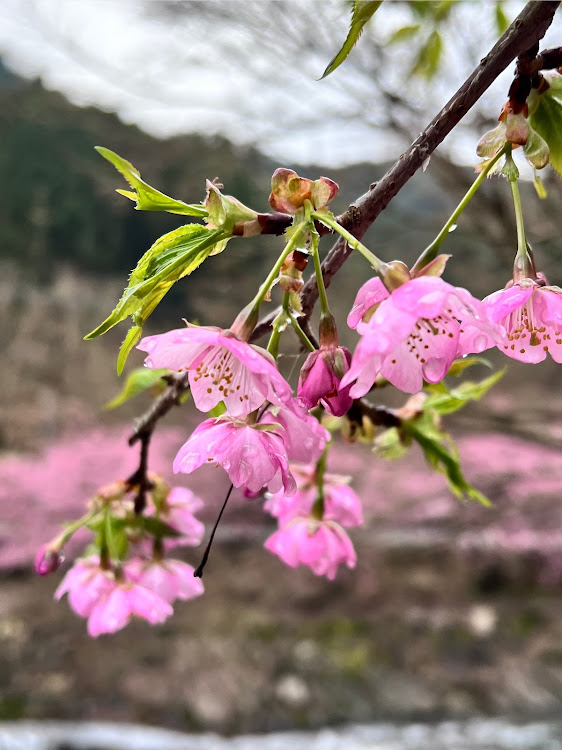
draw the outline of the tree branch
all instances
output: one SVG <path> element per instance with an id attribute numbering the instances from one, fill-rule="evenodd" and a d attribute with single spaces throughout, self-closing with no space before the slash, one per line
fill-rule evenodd
<path id="1" fill-rule="evenodd" d="M 556 2 L 536 2 L 531 0 L 480 64 L 439 113 L 385 175 L 357 200 L 336 220 L 358 239 L 362 237 L 395 195 L 399 192 L 425 161 L 479 99 L 503 70 L 520 54 L 534 45 L 544 36 L 560 3 Z M 338 240 L 329 252 L 322 265 L 325 287 L 329 286 L 330 281 L 342 266 L 353 250 L 342 240 Z M 309 316 L 319 296 L 315 279 L 311 277 L 304 286 L 301 297 L 304 314 Z"/>

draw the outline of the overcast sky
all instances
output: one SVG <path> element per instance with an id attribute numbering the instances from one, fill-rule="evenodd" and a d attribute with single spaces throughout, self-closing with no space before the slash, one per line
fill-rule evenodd
<path id="1" fill-rule="evenodd" d="M 0 54 L 11 69 L 27 77 L 40 77 L 46 87 L 60 91 L 77 105 L 94 105 L 117 113 L 124 122 L 136 124 L 159 138 L 187 132 L 220 133 L 239 143 L 253 143 L 276 159 L 305 163 L 313 160 L 331 167 L 362 160 L 375 161 L 397 156 L 405 143 L 388 132 L 378 138 L 373 126 L 377 119 L 376 107 L 365 95 L 365 118 L 344 115 L 352 108 L 345 83 L 352 70 L 341 69 L 325 81 L 316 81 L 329 58 L 304 51 L 301 56 L 285 55 L 282 46 L 272 54 L 272 37 L 251 35 L 243 28 L 189 16 L 176 23 L 158 13 L 160 0 L 0 0 Z M 466 45 L 459 49 L 458 39 L 449 40 L 447 72 L 429 90 L 427 122 L 494 42 L 493 13 L 470 3 L 461 16 Z M 374 19 L 372 32 L 382 39 L 410 18 L 403 6 L 386 2 Z M 321 0 L 323 24 L 344 39 L 349 9 L 339 0 Z M 484 99 L 491 111 L 500 111 L 512 73 L 511 69 Z M 460 162 L 473 160 L 475 134 L 464 131 L 457 136 L 456 148 Z M 264 29 L 268 21 L 268 0 L 258 0 L 255 11 L 263 14 Z M 511 18 L 523 7 L 519 1 L 505 4 Z M 231 5 L 248 9 L 250 0 L 230 0 Z M 561 43 L 554 29 L 549 36 L 553 45 Z M 361 97 L 357 74 L 352 83 Z M 289 6 L 299 13 L 300 1 Z M 399 58 L 408 52 L 395 47 Z M 211 9 L 214 0 L 204 0 Z M 387 80 L 393 85 L 391 70 Z M 366 35 L 360 42 L 369 43 Z"/>

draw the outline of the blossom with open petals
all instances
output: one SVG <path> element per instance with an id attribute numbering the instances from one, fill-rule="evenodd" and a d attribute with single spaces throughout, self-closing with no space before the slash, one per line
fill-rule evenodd
<path id="1" fill-rule="evenodd" d="M 295 481 L 289 469 L 289 461 L 283 439 L 273 425 L 252 425 L 228 416 L 215 419 L 209 419 L 200 424 L 179 451 L 174 461 L 173 468 L 175 473 L 190 473 L 204 464 L 221 465 L 228 474 L 233 486 L 246 488 L 251 492 L 257 492 L 266 486 L 274 492 L 283 487 L 287 494 L 293 493 L 296 489 Z"/>
<path id="2" fill-rule="evenodd" d="M 179 537 L 166 540 L 168 546 L 196 546 L 200 544 L 204 534 L 204 524 L 195 517 L 194 513 L 201 509 L 205 503 L 188 488 L 176 487 L 171 489 L 158 514 L 159 518 L 182 535 Z M 150 507 L 145 511 L 145 515 L 153 515 L 155 509 Z"/>
<path id="3" fill-rule="evenodd" d="M 259 423 L 263 425 L 272 424 L 280 425 L 281 429 L 278 433 L 282 438 L 288 458 L 292 460 L 306 463 L 318 460 L 322 454 L 326 443 L 330 438 L 330 434 L 295 398 L 281 406 L 270 406 L 261 418 Z"/>
<path id="4" fill-rule="evenodd" d="M 314 477 L 315 465 L 308 465 L 306 475 L 300 467 L 290 466 L 297 481 L 297 492 L 291 496 L 285 495 L 282 490 L 274 494 L 270 494 L 264 505 L 264 509 L 279 520 L 280 525 L 283 526 L 296 517 L 309 518 L 318 495 L 318 488 Z M 326 472 L 323 477 L 322 489 L 323 503 L 323 520 L 336 522 L 342 526 L 350 528 L 362 525 L 363 521 L 361 501 L 355 492 L 348 484 L 349 478 L 331 474 Z"/>
<path id="5" fill-rule="evenodd" d="M 194 568 L 185 562 L 173 559 L 151 560 L 146 560 L 139 558 L 134 558 L 124 565 L 124 573 L 128 579 L 152 591 L 165 601 L 171 603 L 177 599 L 188 600 L 204 594 L 204 587 L 200 578 L 194 577 Z"/>
<path id="6" fill-rule="evenodd" d="M 284 563 L 294 568 L 301 564 L 310 567 L 316 575 L 325 576 L 331 580 L 335 578 L 339 565 L 344 564 L 349 568 L 355 568 L 357 558 L 353 545 L 347 534 L 341 526 L 333 521 L 319 520 L 308 517 L 294 519 L 282 527 L 265 541 L 265 548 L 278 556 Z"/>
<path id="7" fill-rule="evenodd" d="M 246 415 L 258 408 L 266 401 L 277 404 L 283 403 L 292 397 L 291 388 L 278 371 L 273 359 L 265 350 L 241 340 L 234 332 L 213 327 L 200 327 L 190 325 L 186 328 L 173 330 L 166 333 L 143 338 L 137 347 L 148 353 L 144 363 L 151 369 L 166 368 L 180 372 L 188 369 L 190 387 L 195 405 L 201 411 L 208 412 L 222 401 L 232 416 Z"/>
<path id="8" fill-rule="evenodd" d="M 355 350 L 350 368 L 339 383 L 343 387 L 355 382 L 350 392 L 353 398 L 361 397 L 370 389 L 379 374 L 404 392 L 413 393 L 420 391 L 424 382 L 437 383 L 446 375 L 454 359 L 467 353 L 480 352 L 494 344 L 502 330 L 489 320 L 486 308 L 466 290 L 451 285 L 436 276 L 421 276 L 406 282 L 381 301 L 382 291 L 378 285 L 371 284 L 371 290 L 377 306 L 369 319 L 356 323 L 362 337 Z M 366 307 L 369 295 L 365 295 L 360 307 Z M 354 321 L 357 317 L 358 302 L 355 303 Z"/>
<path id="9" fill-rule="evenodd" d="M 504 289 L 491 294 L 483 300 L 491 319 L 502 326 L 505 332 L 497 347 L 510 358 L 529 363 L 536 363 L 544 360 L 548 353 L 557 363 L 562 363 L 562 289 L 554 286 L 545 286 L 530 278 L 524 278 Z"/>
<path id="10" fill-rule="evenodd" d="M 173 613 L 172 607 L 154 592 L 129 580 L 117 580 L 113 572 L 101 568 L 98 557 L 93 556 L 82 560 L 78 560 L 68 572 L 55 593 L 55 598 L 59 599 L 67 592 L 70 606 L 79 615 L 88 618 L 88 632 L 93 638 L 103 633 L 115 632 L 126 626 L 133 615 L 147 620 L 153 624 L 162 622 Z"/>

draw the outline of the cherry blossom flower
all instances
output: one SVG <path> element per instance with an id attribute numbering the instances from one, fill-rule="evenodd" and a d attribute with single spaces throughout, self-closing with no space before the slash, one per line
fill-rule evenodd
<path id="1" fill-rule="evenodd" d="M 171 489 L 158 514 L 159 518 L 181 534 L 181 537 L 166 540 L 168 545 L 196 546 L 200 544 L 204 535 L 205 528 L 202 522 L 195 518 L 194 513 L 201 509 L 205 503 L 188 488 L 176 487 Z M 156 511 L 152 505 L 145 510 L 145 515 L 154 515 Z"/>
<path id="2" fill-rule="evenodd" d="M 185 562 L 171 559 L 155 560 L 144 560 L 140 558 L 134 558 L 123 567 L 127 579 L 148 589 L 170 604 L 177 599 L 188 600 L 204 594 L 204 588 L 201 578 L 194 578 L 194 568 Z"/>
<path id="3" fill-rule="evenodd" d="M 345 527 L 354 527 L 362 525 L 363 521 L 361 501 L 353 489 L 347 484 L 349 478 L 325 473 L 323 479 L 323 521 L 333 521 Z M 303 483 L 303 475 L 298 473 L 296 467 L 290 466 L 297 481 L 297 492 L 292 496 L 287 496 L 281 491 L 269 495 L 264 507 L 270 514 L 278 519 L 281 526 L 285 525 L 291 520 L 299 516 L 305 518 L 310 516 L 318 493 L 318 488 L 315 482 L 314 475 L 315 465 L 307 467 L 312 471 Z"/>
<path id="4" fill-rule="evenodd" d="M 348 412 L 354 400 L 349 393 L 351 385 L 341 389 L 340 382 L 342 377 L 349 368 L 351 360 L 351 354 L 347 348 L 338 346 L 334 347 L 322 347 L 318 350 L 310 353 L 302 368 L 298 386 L 298 397 L 307 408 L 314 408 L 320 401 L 328 412 L 334 416 L 341 416 Z"/>
<path id="5" fill-rule="evenodd" d="M 125 627 L 133 615 L 146 620 L 152 624 L 158 624 L 164 622 L 173 612 L 171 605 L 158 595 L 144 586 L 127 581 L 115 581 L 113 587 L 107 592 L 103 594 L 93 607 L 88 619 L 88 632 L 93 638 L 105 633 L 113 633 Z"/>
<path id="6" fill-rule="evenodd" d="M 340 564 L 345 564 L 349 568 L 354 568 L 357 560 L 355 551 L 352 543 L 344 529 L 333 521 L 298 517 L 289 522 L 268 538 L 264 544 L 265 548 L 277 555 L 286 564 L 294 568 L 301 564 L 310 567 L 316 575 L 325 576 L 330 580 L 334 579 Z"/>
<path id="7" fill-rule="evenodd" d="M 84 559 L 77 560 L 67 573 L 55 592 L 54 597 L 59 601 L 66 592 L 70 606 L 78 614 L 83 617 L 89 617 L 93 608 L 103 596 L 114 588 L 115 582 L 113 574 L 109 571 L 100 568 L 99 556 L 92 556 Z"/>
<path id="8" fill-rule="evenodd" d="M 378 303 L 370 319 L 357 322 L 357 328 L 362 337 L 355 350 L 350 368 L 339 384 L 344 387 L 356 381 L 350 392 L 353 398 L 360 398 L 370 389 L 379 374 L 405 392 L 416 393 L 422 389 L 424 379 L 431 383 L 437 383 L 445 376 L 456 357 L 490 348 L 501 334 L 501 329 L 488 319 L 486 307 L 466 290 L 449 284 L 436 276 L 422 276 L 409 280 Z M 361 309 L 366 308 L 370 299 L 379 300 L 382 295 L 379 285 L 371 284 L 371 288 L 354 307 L 352 314 L 355 322 Z"/>
<path id="9" fill-rule="evenodd" d="M 506 332 L 497 346 L 508 357 L 527 363 L 537 363 L 544 360 L 548 353 L 557 363 L 562 363 L 562 289 L 554 286 L 545 286 L 530 278 L 523 278 L 504 289 L 491 294 L 483 300 L 490 317 L 494 322 L 502 325 Z"/>
<path id="10" fill-rule="evenodd" d="M 252 492 L 257 492 L 266 485 L 274 493 L 283 486 L 286 493 L 291 494 L 296 491 L 295 481 L 289 470 L 289 464 L 286 447 L 278 429 L 267 424 L 252 425 L 229 416 L 225 416 L 217 419 L 209 419 L 200 424 L 180 450 L 174 460 L 173 469 L 175 473 L 190 473 L 206 463 L 221 465 L 228 474 L 233 485 L 238 488 L 243 486 Z"/>
<path id="11" fill-rule="evenodd" d="M 173 613 L 172 607 L 154 592 L 129 580 L 117 580 L 113 571 L 101 569 L 98 556 L 92 557 L 77 561 L 67 574 L 55 592 L 55 598 L 59 599 L 67 592 L 70 607 L 80 616 L 88 618 L 88 632 L 93 637 L 106 633 L 115 632 L 126 626 L 134 614 L 154 624 L 162 622 Z"/>
<path id="12" fill-rule="evenodd" d="M 260 425 L 277 424 L 283 429 L 279 433 L 282 438 L 289 459 L 296 461 L 307 463 L 318 460 L 322 454 L 326 443 L 330 438 L 330 434 L 319 422 L 316 418 L 308 414 L 307 410 L 294 399 L 279 407 L 275 406 L 269 407 L 260 420 Z"/>
<path id="13" fill-rule="evenodd" d="M 195 405 L 201 411 L 208 412 L 223 400 L 231 416 L 247 415 L 258 408 L 266 401 L 276 404 L 283 403 L 292 397 L 291 388 L 278 371 L 273 359 L 265 350 L 241 340 L 233 331 L 210 327 L 199 327 L 190 325 L 186 328 L 173 330 L 163 334 L 143 338 L 137 348 L 148 353 L 144 363 L 151 369 L 166 368 L 180 372 L 189 369 L 189 382 Z"/>

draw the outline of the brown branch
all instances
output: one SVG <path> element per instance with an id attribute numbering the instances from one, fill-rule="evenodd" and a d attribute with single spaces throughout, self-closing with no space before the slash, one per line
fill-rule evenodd
<path id="1" fill-rule="evenodd" d="M 427 127 L 387 173 L 370 190 L 355 201 L 344 214 L 338 217 L 338 222 L 360 240 L 391 200 L 404 186 L 436 148 L 474 105 L 498 76 L 518 55 L 532 47 L 544 36 L 560 3 L 556 2 L 536 2 L 531 0 L 476 69 Z M 322 264 L 325 287 L 329 286 L 331 280 L 352 252 L 342 238 L 336 242 Z M 312 276 L 306 284 L 301 295 L 304 315 L 310 314 L 318 298 L 318 292 L 315 280 Z"/>
<path id="2" fill-rule="evenodd" d="M 151 435 L 158 421 L 174 406 L 178 404 L 181 397 L 189 388 L 188 377 L 188 373 L 172 374 L 166 378 L 169 384 L 165 391 L 156 399 L 148 410 L 135 421 L 133 432 L 128 441 L 132 447 L 137 441 L 142 440 L 144 436 Z"/>

